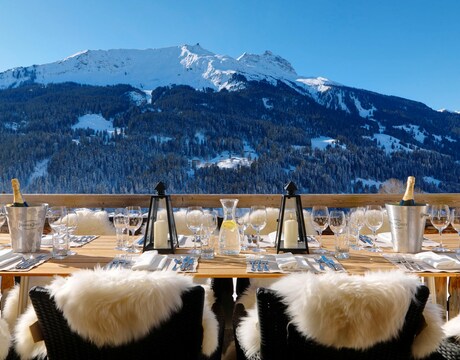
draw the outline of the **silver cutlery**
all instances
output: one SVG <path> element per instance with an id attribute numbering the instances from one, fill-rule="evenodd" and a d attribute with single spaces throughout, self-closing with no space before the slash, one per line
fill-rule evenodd
<path id="1" fill-rule="evenodd" d="M 42 254 L 32 258 L 26 259 L 21 260 L 15 267 L 17 269 L 26 269 L 35 265 L 49 256 L 45 255 L 47 254 Z"/>
<path id="2" fill-rule="evenodd" d="M 323 255 L 322 254 L 321 259 L 327 266 L 328 266 L 335 271 L 339 271 L 339 269 L 336 263 L 332 260 Z"/>

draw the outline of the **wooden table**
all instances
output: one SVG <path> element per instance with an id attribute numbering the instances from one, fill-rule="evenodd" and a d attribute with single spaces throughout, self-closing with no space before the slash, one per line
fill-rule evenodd
<path id="1" fill-rule="evenodd" d="M 0 275 L 21 276 L 21 308 L 23 309 L 27 302 L 29 277 L 38 276 L 52 276 L 56 275 L 65 276 L 82 269 L 92 269 L 98 265 L 103 266 L 110 262 L 116 255 L 124 252 L 115 250 L 115 236 L 101 236 L 85 246 L 73 249 L 77 254 L 62 260 L 51 259 L 37 267 L 27 272 L 0 272 Z M 218 255 L 212 260 L 200 260 L 197 272 L 189 274 L 199 278 L 260 278 L 279 277 L 285 275 L 278 273 L 246 273 L 245 254 L 252 252 L 243 252 L 238 256 L 224 256 Z M 460 272 L 456 273 L 419 273 L 418 275 L 423 277 L 433 294 L 433 300 L 446 308 L 447 300 L 447 290 L 449 285 L 451 314 L 457 314 L 460 307 Z M 351 255 L 349 259 L 339 261 L 350 274 L 363 274 L 369 271 L 391 270 L 396 268 L 380 254 L 366 251 L 359 251 L 351 250 Z M 450 248 L 456 248 L 458 244 L 458 234 L 445 234 L 443 236 L 445 245 Z M 324 245 L 328 250 L 333 250 L 333 236 L 323 236 Z M 1 234 L 0 243 L 9 243 L 9 234 Z M 426 236 L 434 240 L 439 240 L 439 235 L 433 235 L 427 234 Z M 177 253 L 186 253 L 187 249 L 177 249 Z M 267 253 L 274 253 L 275 249 L 269 248 Z M 48 252 L 52 249 L 44 248 L 41 252 Z M 391 249 L 384 249 L 384 250 L 392 253 Z"/>

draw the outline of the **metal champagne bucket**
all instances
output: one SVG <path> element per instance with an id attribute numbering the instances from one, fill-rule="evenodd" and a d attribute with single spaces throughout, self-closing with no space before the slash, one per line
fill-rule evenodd
<path id="1" fill-rule="evenodd" d="M 38 252 L 40 248 L 48 204 L 38 204 L 36 205 L 30 205 L 27 207 L 15 207 L 5 206 L 5 212 L 7 217 L 9 230 L 13 252 L 28 253 Z"/>
<path id="2" fill-rule="evenodd" d="M 410 253 L 417 253 L 422 250 L 422 246 L 426 220 L 427 205 L 401 206 L 398 204 L 386 204 L 389 222 L 391 230 L 393 249 L 395 252 Z"/>

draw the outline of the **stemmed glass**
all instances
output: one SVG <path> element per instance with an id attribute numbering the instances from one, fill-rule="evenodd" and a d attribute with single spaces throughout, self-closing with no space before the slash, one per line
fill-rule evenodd
<path id="1" fill-rule="evenodd" d="M 113 223 L 116 231 L 117 243 L 116 247 L 114 248 L 117 250 L 126 250 L 127 248 L 124 243 L 124 236 L 123 236 L 125 229 L 127 229 L 128 225 L 128 221 L 127 212 L 125 208 L 117 208 L 114 212 L 113 219 Z"/>
<path id="2" fill-rule="evenodd" d="M 67 212 L 65 220 L 66 218 L 66 236 L 68 237 L 69 245 L 69 249 L 67 253 L 69 255 L 76 255 L 76 252 L 70 249 L 70 243 L 78 225 L 78 215 L 76 210 L 74 209 L 69 209 L 68 207 Z"/>
<path id="3" fill-rule="evenodd" d="M 344 229 L 346 225 L 346 219 L 344 211 L 339 211 L 335 210 L 330 212 L 329 217 L 329 226 L 330 228 L 333 232 L 337 242 L 337 237 Z"/>
<path id="4" fill-rule="evenodd" d="M 6 220 L 6 215 L 5 210 L 3 205 L 0 205 L 0 229 L 3 226 Z M 0 250 L 4 248 L 4 245 L 0 244 Z"/>
<path id="5" fill-rule="evenodd" d="M 249 221 L 251 226 L 256 232 L 256 247 L 252 246 L 252 251 L 257 252 L 262 252 L 266 250 L 260 248 L 260 231 L 266 226 L 267 222 L 267 216 L 266 207 L 257 205 L 251 207 L 249 215 Z"/>
<path id="6" fill-rule="evenodd" d="M 199 236 L 196 234 L 201 230 L 202 224 L 202 218 L 204 213 L 201 206 L 192 206 L 187 208 L 186 215 L 186 225 L 189 230 L 193 232 L 193 241 L 194 245 L 192 250 L 188 252 L 194 254 L 199 254 L 200 250 L 197 247 L 197 242 L 200 242 Z"/>
<path id="7" fill-rule="evenodd" d="M 203 241 L 210 241 L 210 238 L 212 234 L 217 228 L 217 211 L 213 210 L 204 210 L 203 213 L 202 218 L 201 229 L 203 233 L 205 238 Z"/>
<path id="8" fill-rule="evenodd" d="M 452 208 L 451 210 L 451 214 L 450 219 L 452 227 L 456 230 L 459 236 L 459 242 L 458 246 L 456 250 L 457 256 L 460 255 L 460 208 Z"/>
<path id="9" fill-rule="evenodd" d="M 372 231 L 373 237 L 373 246 L 366 250 L 373 252 L 381 252 L 382 250 L 378 247 L 376 243 L 377 237 L 376 231 L 383 225 L 383 211 L 381 205 L 367 205 L 365 213 L 365 218 L 366 226 Z"/>
<path id="10" fill-rule="evenodd" d="M 351 245 L 351 248 L 356 250 L 360 250 L 364 249 L 360 246 L 360 232 L 363 227 L 364 227 L 365 223 L 365 209 L 366 208 L 362 207 L 351 208 L 349 215 L 349 220 L 350 228 L 355 230 L 356 231 L 357 231 L 356 243 Z"/>
<path id="11" fill-rule="evenodd" d="M 127 250 L 127 252 L 136 253 L 140 251 L 136 248 L 135 239 L 135 232 L 141 227 L 143 222 L 143 218 L 142 211 L 140 206 L 126 206 L 127 221 L 127 225 L 128 231 L 131 231 L 132 237 L 131 244 Z"/>
<path id="12" fill-rule="evenodd" d="M 52 233 L 53 251 L 53 257 L 61 259 L 65 257 L 68 253 L 69 247 L 67 234 L 64 233 L 66 229 L 66 222 L 67 210 L 65 206 L 54 206 L 49 208 L 46 214 L 49 226 L 51 227 L 53 234 Z M 56 248 L 56 253 L 55 250 L 55 245 L 59 245 Z"/>
<path id="13" fill-rule="evenodd" d="M 429 213 L 431 222 L 434 227 L 439 231 L 440 239 L 440 245 L 432 249 L 433 251 L 442 252 L 447 252 L 450 250 L 443 246 L 442 237 L 442 231 L 449 225 L 450 219 L 450 208 L 446 205 L 441 205 L 435 204 L 437 205 L 431 205 L 430 211 Z"/>
<path id="14" fill-rule="evenodd" d="M 325 206 L 313 206 L 311 215 L 314 229 L 318 232 L 319 236 L 319 245 L 320 245 L 319 249 L 316 249 L 312 252 L 321 254 L 328 253 L 326 249 L 322 248 L 322 232 L 328 227 L 329 221 L 329 209 Z"/>
<path id="15" fill-rule="evenodd" d="M 245 236 L 245 232 L 249 226 L 248 219 L 249 210 L 245 208 L 237 208 L 236 211 L 236 220 L 240 230 L 241 234 L 241 250 L 247 250 L 247 246 L 245 242 L 244 241 Z"/>

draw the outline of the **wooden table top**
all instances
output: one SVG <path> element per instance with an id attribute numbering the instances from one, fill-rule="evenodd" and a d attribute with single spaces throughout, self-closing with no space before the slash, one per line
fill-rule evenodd
<path id="1" fill-rule="evenodd" d="M 101 236 L 80 248 L 72 248 L 77 254 L 62 260 L 52 259 L 27 272 L 0 272 L 0 274 L 20 276 L 47 276 L 60 275 L 65 276 L 81 269 L 92 269 L 98 265 L 103 266 L 110 262 L 117 255 L 125 252 L 114 249 L 116 240 L 114 236 Z M 224 256 L 218 255 L 212 260 L 199 260 L 198 272 L 189 274 L 201 278 L 235 278 L 279 277 L 286 274 L 276 273 L 246 273 L 245 253 L 250 255 L 251 251 L 246 251 L 237 256 Z M 396 268 L 383 257 L 381 253 L 374 253 L 366 251 L 359 251 L 351 250 L 349 259 L 339 261 L 350 274 L 363 274 L 368 271 L 389 270 Z M 459 238 L 457 234 L 444 234 L 443 239 L 446 247 L 453 249 L 458 247 Z M 460 272 L 456 273 L 417 273 L 421 276 L 430 277 L 445 277 L 460 276 Z M 328 250 L 333 250 L 333 236 L 323 236 L 323 243 Z M 0 244 L 9 243 L 9 234 L 0 234 Z M 426 237 L 438 241 L 439 235 L 427 233 Z M 186 253 L 188 249 L 180 248 L 175 253 Z M 42 248 L 41 252 L 51 252 L 50 248 Z M 269 248 L 266 253 L 275 253 L 275 249 Z M 392 252 L 391 250 L 383 249 L 387 252 Z"/>

